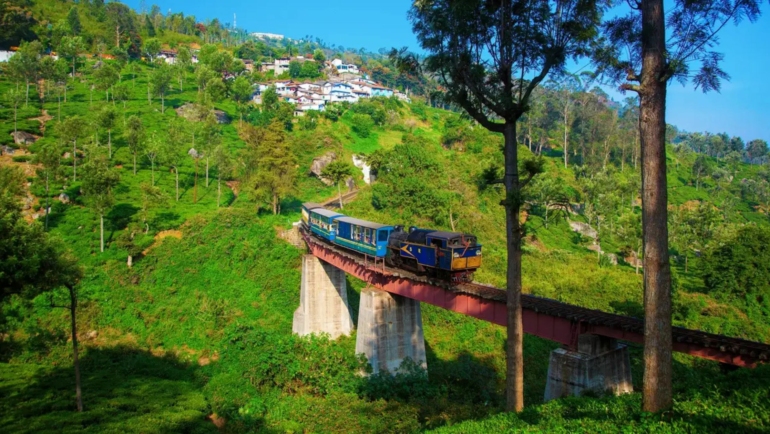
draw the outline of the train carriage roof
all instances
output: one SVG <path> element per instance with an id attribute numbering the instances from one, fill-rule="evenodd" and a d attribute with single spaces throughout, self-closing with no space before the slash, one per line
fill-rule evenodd
<path id="1" fill-rule="evenodd" d="M 337 221 L 359 226 L 367 228 L 375 229 L 379 229 L 385 227 L 391 227 L 388 225 L 382 224 L 363 220 L 345 216 L 346 217 L 341 217 L 334 219 Z"/>
<path id="2" fill-rule="evenodd" d="M 322 205 L 317 203 L 307 202 L 308 203 L 303 203 L 302 205 L 305 209 L 310 210 L 316 208 L 321 208 L 324 206 Z"/>
<path id="3" fill-rule="evenodd" d="M 321 216 L 329 218 L 339 216 L 345 216 L 336 211 L 330 210 L 320 207 L 317 208 L 314 208 L 309 211 L 312 213 L 317 214 Z"/>
<path id="4" fill-rule="evenodd" d="M 434 238 L 449 239 L 458 237 L 463 236 L 467 236 L 472 237 L 473 235 L 458 232 L 438 231 L 433 231 L 426 234 L 429 237 Z"/>

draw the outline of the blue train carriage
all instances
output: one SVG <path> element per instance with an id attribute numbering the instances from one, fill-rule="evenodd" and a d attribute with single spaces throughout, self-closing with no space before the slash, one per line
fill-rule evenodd
<path id="1" fill-rule="evenodd" d="M 308 226 L 310 231 L 317 236 L 334 243 L 336 236 L 335 218 L 345 216 L 338 212 L 326 209 L 320 206 L 308 209 L 307 210 L 303 204 L 303 218 L 306 211 L 308 215 Z"/>
<path id="2" fill-rule="evenodd" d="M 457 232 L 438 231 L 430 229 L 411 228 L 408 233 L 394 234 L 391 238 L 391 248 L 398 247 L 401 262 L 410 263 L 419 271 L 442 277 L 448 277 L 454 282 L 472 281 L 473 272 L 482 266 L 482 246 L 478 244 L 475 236 Z"/>
<path id="3" fill-rule="evenodd" d="M 315 203 L 308 202 L 302 204 L 301 211 L 301 221 L 302 225 L 305 229 L 310 230 L 310 210 L 317 208 L 322 208 L 323 206 L 319 204 Z"/>
<path id="4" fill-rule="evenodd" d="M 394 230 L 393 226 L 386 225 L 345 216 L 339 216 L 334 219 L 334 223 L 336 231 L 336 238 L 334 242 L 343 247 L 365 254 L 382 258 L 387 254 L 389 234 Z"/>

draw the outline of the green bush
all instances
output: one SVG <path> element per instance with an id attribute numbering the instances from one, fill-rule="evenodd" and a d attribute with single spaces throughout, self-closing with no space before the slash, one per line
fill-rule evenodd
<path id="1" fill-rule="evenodd" d="M 374 126 L 374 122 L 370 116 L 366 114 L 357 113 L 352 116 L 351 121 L 352 130 L 358 135 L 363 138 L 369 137 Z"/>

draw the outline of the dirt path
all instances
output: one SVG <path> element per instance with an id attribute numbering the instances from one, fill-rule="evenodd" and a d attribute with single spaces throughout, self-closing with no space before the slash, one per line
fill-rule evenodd
<path id="1" fill-rule="evenodd" d="M 181 239 L 183 235 L 181 231 L 177 230 L 165 230 L 167 231 L 162 231 L 156 234 L 154 238 L 155 242 L 142 252 L 142 255 L 146 256 L 154 247 L 158 245 L 161 240 L 168 237 L 172 237 L 177 239 Z"/>
<path id="2" fill-rule="evenodd" d="M 41 116 L 40 116 L 28 119 L 30 120 L 34 120 L 40 122 L 40 131 L 41 135 L 45 135 L 46 124 L 48 121 L 53 119 L 53 117 L 48 114 L 47 110 L 43 109 L 42 108 L 42 112 Z"/>

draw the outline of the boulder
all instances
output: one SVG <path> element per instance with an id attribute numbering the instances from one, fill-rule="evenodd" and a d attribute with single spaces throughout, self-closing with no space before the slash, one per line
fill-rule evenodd
<path id="1" fill-rule="evenodd" d="M 213 113 L 216 118 L 217 122 L 220 124 L 225 124 L 230 122 L 230 118 L 229 117 L 224 111 L 220 110 L 213 110 Z"/>
<path id="2" fill-rule="evenodd" d="M 61 193 L 58 198 L 62 203 L 66 204 L 70 202 L 70 200 L 69 196 L 65 193 Z"/>
<path id="3" fill-rule="evenodd" d="M 322 177 L 321 174 L 324 168 L 337 158 L 337 153 L 330 151 L 323 155 L 314 159 L 310 167 L 310 174 L 315 176 L 319 178 L 324 184 L 329 185 L 333 185 L 332 181 Z"/>
<path id="4" fill-rule="evenodd" d="M 190 121 L 204 121 L 209 112 L 203 106 L 191 103 L 186 103 L 175 109 L 176 113 L 180 116 Z M 220 110 L 211 110 L 216 119 L 219 124 L 229 123 L 230 119 L 224 111 Z"/>
<path id="5" fill-rule="evenodd" d="M 596 230 L 592 228 L 589 224 L 574 221 L 570 221 L 569 223 L 572 230 L 579 233 L 584 236 L 591 238 L 595 240 L 598 235 Z"/>
<path id="6" fill-rule="evenodd" d="M 27 145 L 35 143 L 39 138 L 34 135 L 24 131 L 19 131 L 10 134 L 14 138 L 14 143 L 18 145 Z"/>
<path id="7" fill-rule="evenodd" d="M 355 182 L 353 178 L 354 177 L 348 177 L 346 181 L 345 182 L 346 187 L 347 185 L 348 191 L 352 191 L 355 190 L 356 186 Z"/>
<path id="8" fill-rule="evenodd" d="M 606 256 L 608 260 L 611 265 L 618 265 L 618 258 L 616 254 L 610 253 L 608 254 L 606 254 Z"/>
<path id="9" fill-rule="evenodd" d="M 354 155 L 353 158 L 353 163 L 355 167 L 361 169 L 363 175 L 363 179 L 366 184 L 371 184 L 372 180 L 371 173 L 371 167 L 367 164 L 362 155 L 361 157 Z"/>

